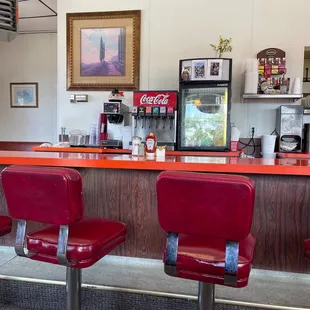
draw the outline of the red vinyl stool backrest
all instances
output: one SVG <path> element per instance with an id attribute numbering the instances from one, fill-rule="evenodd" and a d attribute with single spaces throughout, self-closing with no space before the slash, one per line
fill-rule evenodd
<path id="1" fill-rule="evenodd" d="M 229 240 L 239 241 L 245 239 L 251 230 L 255 193 L 253 181 L 247 177 L 231 175 L 221 175 L 184 172 L 162 172 L 157 179 L 157 191 L 159 223 L 166 232 L 182 233 L 192 235 L 206 235 L 211 237 L 222 238 Z"/>
<path id="2" fill-rule="evenodd" d="M 16 219 L 33 221 L 59 225 L 68 225 L 79 220 L 83 217 L 84 209 L 82 186 L 82 179 L 78 171 L 66 168 L 27 166 L 10 166 L 2 171 L 2 183 L 10 215 Z"/>

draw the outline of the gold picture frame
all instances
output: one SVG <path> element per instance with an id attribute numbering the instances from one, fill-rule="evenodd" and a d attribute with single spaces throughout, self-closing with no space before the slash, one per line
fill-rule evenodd
<path id="1" fill-rule="evenodd" d="M 67 90 L 91 90 L 89 91 L 111 90 L 117 88 L 124 90 L 134 90 L 139 89 L 140 59 L 140 42 L 141 10 L 134 11 L 102 12 L 78 13 L 67 13 Z"/>

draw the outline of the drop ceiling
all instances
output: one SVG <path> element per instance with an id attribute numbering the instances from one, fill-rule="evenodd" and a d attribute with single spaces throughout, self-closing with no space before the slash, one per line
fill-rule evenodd
<path id="1" fill-rule="evenodd" d="M 19 27 L 19 31 L 21 34 L 46 33 L 53 33 L 57 32 L 57 0 L 19 0 L 19 14 L 20 18 Z"/>

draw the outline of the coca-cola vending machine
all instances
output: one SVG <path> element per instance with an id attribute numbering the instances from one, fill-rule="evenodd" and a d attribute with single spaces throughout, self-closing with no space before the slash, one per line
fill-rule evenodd
<path id="1" fill-rule="evenodd" d="M 178 91 L 135 91 L 134 93 L 132 113 L 132 135 L 141 137 L 143 142 L 145 142 L 145 138 L 151 131 L 155 134 L 157 139 L 157 143 L 160 147 L 165 145 L 168 150 L 174 150 L 176 146 L 176 126 L 177 118 L 178 96 Z"/>

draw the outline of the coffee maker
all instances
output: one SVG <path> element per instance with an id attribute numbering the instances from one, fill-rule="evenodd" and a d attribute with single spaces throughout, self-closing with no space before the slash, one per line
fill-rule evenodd
<path id="1" fill-rule="evenodd" d="M 177 115 L 178 95 L 178 91 L 135 91 L 134 93 L 132 113 L 132 136 L 138 136 L 142 138 L 142 142 L 144 142 L 146 137 L 152 132 L 156 135 L 158 146 L 166 146 L 166 150 L 175 150 L 176 142 L 176 125 Z"/>
<path id="2" fill-rule="evenodd" d="M 303 134 L 303 117 L 304 107 L 300 105 L 283 105 L 277 108 L 276 121 L 276 129 L 278 136 L 278 140 L 277 144 L 279 152 L 302 152 L 303 148 L 302 142 Z"/>
<path id="3" fill-rule="evenodd" d="M 122 95 L 116 89 L 110 96 L 109 102 L 104 102 L 103 105 L 102 112 L 99 117 L 99 143 L 100 147 L 107 148 L 122 148 L 122 140 L 116 140 L 108 138 L 108 123 L 113 124 L 120 124 L 124 122 L 124 125 L 128 125 L 128 121 L 129 109 L 127 106 L 122 103 Z"/>

